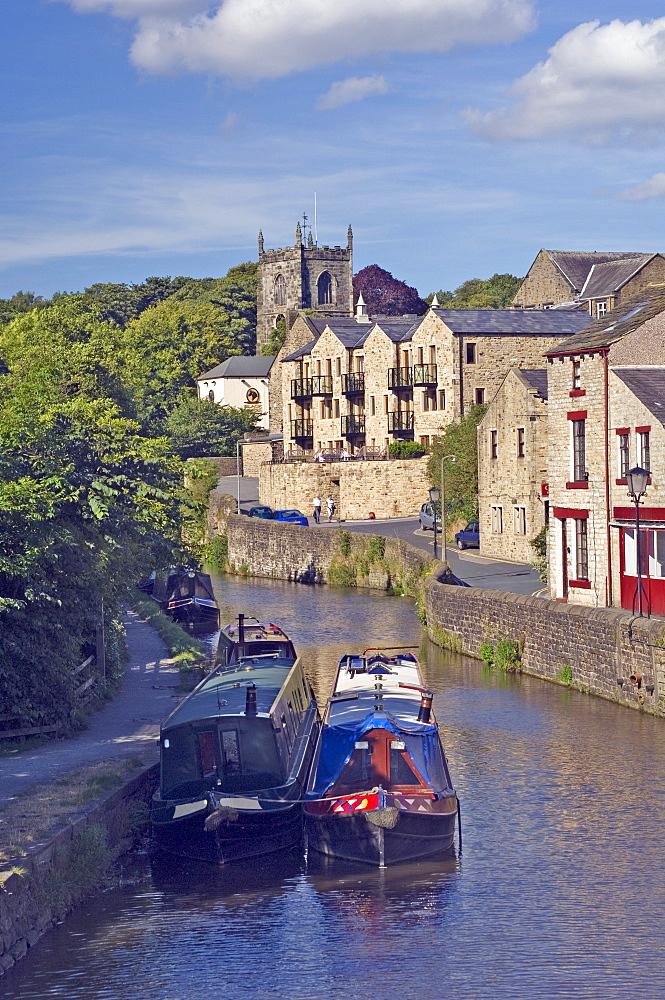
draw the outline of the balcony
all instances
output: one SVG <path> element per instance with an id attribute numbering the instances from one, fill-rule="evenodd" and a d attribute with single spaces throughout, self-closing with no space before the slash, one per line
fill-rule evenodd
<path id="1" fill-rule="evenodd" d="M 311 438 L 313 435 L 313 420 L 298 419 L 291 421 L 291 437 L 295 439 Z"/>
<path id="2" fill-rule="evenodd" d="M 350 395 L 358 393 L 364 393 L 365 389 L 365 378 L 364 373 L 360 372 L 342 374 L 342 391 L 344 395 Z"/>
<path id="3" fill-rule="evenodd" d="M 413 367 L 403 367 L 401 368 L 391 368 L 388 372 L 388 385 L 389 389 L 396 390 L 404 388 L 411 388 L 413 385 Z"/>
<path id="4" fill-rule="evenodd" d="M 351 437 L 365 434 L 365 416 L 364 415 L 346 415 L 341 417 L 341 434 L 347 437 Z"/>
<path id="5" fill-rule="evenodd" d="M 437 364 L 423 364 L 421 365 L 414 365 L 413 370 L 413 380 L 412 384 L 415 386 L 430 385 L 437 385 Z"/>
<path id="6" fill-rule="evenodd" d="M 405 411 L 396 411 L 388 414 L 388 432 L 392 434 L 413 434 L 414 426 L 414 413 Z"/>
<path id="7" fill-rule="evenodd" d="M 291 379 L 291 398 L 295 399 L 306 397 L 328 395 L 332 395 L 332 377 L 328 376 L 314 376 L 309 378 L 297 379 Z"/>

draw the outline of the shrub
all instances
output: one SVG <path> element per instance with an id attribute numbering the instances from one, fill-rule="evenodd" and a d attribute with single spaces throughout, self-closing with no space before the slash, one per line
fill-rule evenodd
<path id="1" fill-rule="evenodd" d="M 352 541 L 350 532 L 346 531 L 341 531 L 339 535 L 339 546 L 342 553 L 347 558 L 351 553 L 351 549 Z"/>
<path id="2" fill-rule="evenodd" d="M 412 441 L 394 441 L 389 446 L 389 453 L 392 457 L 404 459 L 417 458 L 425 454 L 427 449 L 418 442 Z"/>
<path id="3" fill-rule="evenodd" d="M 558 678 L 562 684 L 569 686 L 572 684 L 573 677 L 573 673 L 571 665 L 563 665 L 558 672 Z"/>
<path id="4" fill-rule="evenodd" d="M 379 561 L 383 559 L 385 554 L 386 539 L 382 536 L 374 535 L 370 537 L 368 544 L 367 553 L 368 560 L 370 564 L 375 561 Z"/>
<path id="5" fill-rule="evenodd" d="M 483 642 L 479 648 L 479 656 L 486 664 L 491 665 L 494 663 L 495 654 L 494 647 L 490 642 Z"/>
<path id="6" fill-rule="evenodd" d="M 512 672 L 516 670 L 520 663 L 520 655 L 519 644 L 517 641 L 508 639 L 500 639 L 497 643 L 494 663 L 497 668 L 505 671 Z"/>
<path id="7" fill-rule="evenodd" d="M 535 556 L 531 563 L 534 569 L 538 572 L 540 580 L 547 583 L 547 528 L 543 527 L 539 533 L 530 540 L 530 544 L 534 551 Z"/>

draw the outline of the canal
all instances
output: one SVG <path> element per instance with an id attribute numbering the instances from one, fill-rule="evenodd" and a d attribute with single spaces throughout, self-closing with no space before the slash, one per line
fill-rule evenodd
<path id="1" fill-rule="evenodd" d="M 267 616 L 290 632 L 308 664 L 317 691 L 324 695 L 340 654 L 374 645 L 418 644 L 462 805 L 463 853 L 380 871 L 293 853 L 223 869 L 153 862 L 147 852 L 133 859 L 123 870 L 121 884 L 95 899 L 38 944 L 0 983 L 3 1000 L 227 1000 L 368 1000 L 413 997 L 424 1000 L 560 1000 L 652 1000 L 663 995 L 660 953 L 664 905 L 665 754 L 663 721 L 530 678 L 498 674 L 469 659 L 442 651 L 425 641 L 409 600 L 368 593 L 250 580 L 217 580 L 224 621 L 241 611 Z"/>

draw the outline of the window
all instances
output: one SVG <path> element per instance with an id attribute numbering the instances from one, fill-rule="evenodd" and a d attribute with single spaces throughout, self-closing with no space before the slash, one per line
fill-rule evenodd
<path id="1" fill-rule="evenodd" d="M 320 418 L 325 419 L 332 417 L 332 400 L 327 398 L 320 401 Z"/>
<path id="2" fill-rule="evenodd" d="M 579 518 L 575 520 L 576 556 L 576 580 L 588 580 L 588 555 L 587 532 L 587 518 Z"/>
<path id="3" fill-rule="evenodd" d="M 241 768 L 238 736 L 238 732 L 234 729 L 230 729 L 222 732 L 221 736 L 222 740 L 222 758 L 224 773 L 226 775 L 239 774 Z"/>
<path id="4" fill-rule="evenodd" d="M 596 304 L 596 317 L 600 318 L 606 315 L 607 311 L 607 301 L 598 301 Z"/>
<path id="5" fill-rule="evenodd" d="M 433 365 L 436 364 L 436 346 L 429 346 L 429 363 Z"/>
<path id="6" fill-rule="evenodd" d="M 581 362 L 578 360 L 572 362 L 572 388 L 575 390 L 581 388 Z"/>
<path id="7" fill-rule="evenodd" d="M 364 373 L 364 356 L 359 355 L 355 357 L 356 373 Z"/>
<path id="8" fill-rule="evenodd" d="M 422 366 L 424 363 L 424 348 L 419 346 L 417 355 L 418 359 L 418 365 Z"/>
<path id="9" fill-rule="evenodd" d="M 500 506 L 491 506 L 491 530 L 493 534 L 503 534 L 503 508 Z"/>
<path id="10" fill-rule="evenodd" d="M 376 401 L 374 396 L 370 396 L 370 415 L 375 417 L 376 413 Z"/>
<path id="11" fill-rule="evenodd" d="M 641 431 L 637 433 L 639 464 L 644 470 L 650 470 L 650 431 Z"/>
<path id="12" fill-rule="evenodd" d="M 208 398 L 210 401 L 214 401 L 214 392 L 212 389 L 208 391 Z"/>
<path id="13" fill-rule="evenodd" d="M 629 433 L 623 433 L 618 435 L 618 478 L 625 479 L 628 470 L 630 466 L 629 449 Z"/>
<path id="14" fill-rule="evenodd" d="M 585 440 L 585 427 L 586 421 L 583 419 L 571 421 L 572 425 L 573 476 L 573 482 L 581 482 L 587 480 L 586 467 Z"/>
<path id="15" fill-rule="evenodd" d="M 341 376 L 341 359 L 337 357 L 335 364 L 335 372 L 337 376 Z"/>
<path id="16" fill-rule="evenodd" d="M 328 377 L 332 377 L 332 360 L 327 358 L 326 363 L 326 374 Z"/>
<path id="17" fill-rule="evenodd" d="M 386 416 L 389 412 L 389 399 L 388 395 L 384 395 L 383 399 L 384 403 L 384 413 Z"/>
<path id="18" fill-rule="evenodd" d="M 445 409 L 446 405 L 445 390 L 441 388 L 438 392 L 439 404 L 439 409 L 441 410 Z"/>
<path id="19" fill-rule="evenodd" d="M 319 277 L 317 282 L 318 302 L 319 305 L 333 304 L 333 280 L 331 274 L 327 271 L 323 271 Z"/>
<path id="20" fill-rule="evenodd" d="M 436 389 L 429 389 L 423 392 L 423 411 L 437 410 L 437 393 Z"/>
<path id="21" fill-rule="evenodd" d="M 526 508 L 523 506 L 516 506 L 514 509 L 514 533 L 520 535 L 526 535 Z"/>
<path id="22" fill-rule="evenodd" d="M 490 456 L 493 460 L 498 458 L 498 434 L 497 430 L 490 430 Z"/>
<path id="23" fill-rule="evenodd" d="M 466 360 L 467 364 L 476 364 L 476 343 L 466 343 Z"/>
<path id="24" fill-rule="evenodd" d="M 334 402 L 334 415 L 337 419 L 340 415 L 340 403 L 339 399 L 335 399 Z"/>
<path id="25" fill-rule="evenodd" d="M 475 388 L 475 403 L 478 405 L 482 405 L 485 400 L 485 392 L 484 388 Z"/>
<path id="26" fill-rule="evenodd" d="M 422 399 L 422 407 L 424 412 L 430 411 L 430 395 L 428 391 L 424 391 Z"/>
<path id="27" fill-rule="evenodd" d="M 285 305 L 287 300 L 286 297 L 287 292 L 285 279 L 283 275 L 281 273 L 275 278 L 274 289 L 275 304 L 280 305 Z"/>
<path id="28" fill-rule="evenodd" d="M 429 448 L 430 439 L 429 435 L 422 435 L 419 440 L 421 445 L 426 448 Z"/>
<path id="29" fill-rule="evenodd" d="M 201 771 L 204 776 L 214 773 L 216 769 L 215 744 L 215 733 L 211 732 L 200 732 L 198 735 L 199 751 L 201 762 Z"/>
<path id="30" fill-rule="evenodd" d="M 517 427 L 517 458 L 525 458 L 525 428 L 521 427 Z"/>

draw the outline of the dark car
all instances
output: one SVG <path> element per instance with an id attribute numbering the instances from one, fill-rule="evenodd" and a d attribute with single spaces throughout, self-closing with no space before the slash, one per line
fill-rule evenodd
<path id="1" fill-rule="evenodd" d="M 272 519 L 275 515 L 275 513 L 270 506 L 260 505 L 259 506 L 255 506 L 249 509 L 248 514 L 251 517 L 256 517 L 266 519 Z"/>
<path id="2" fill-rule="evenodd" d="M 275 511 L 272 516 L 273 520 L 290 523 L 294 523 L 309 526 L 308 518 L 298 510 L 294 509 L 283 510 Z"/>
<path id="3" fill-rule="evenodd" d="M 465 528 L 455 534 L 455 539 L 458 549 L 463 550 L 469 547 L 479 547 L 479 520 L 473 520 L 468 523 Z"/>

